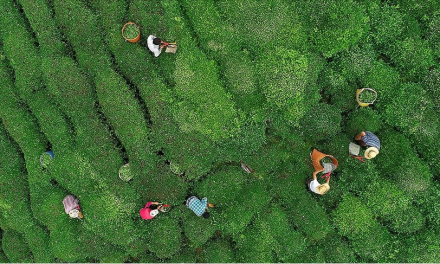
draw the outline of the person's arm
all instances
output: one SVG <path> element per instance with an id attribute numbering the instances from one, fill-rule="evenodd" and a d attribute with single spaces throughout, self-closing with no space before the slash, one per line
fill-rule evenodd
<path id="1" fill-rule="evenodd" d="M 363 136 L 367 135 L 364 133 L 366 132 L 362 132 L 358 134 L 355 138 L 355 140 L 361 140 Z"/>
<path id="2" fill-rule="evenodd" d="M 153 204 L 160 204 L 157 202 L 153 202 L 149 201 L 145 206 L 144 208 L 148 208 Z"/>
<path id="3" fill-rule="evenodd" d="M 322 170 L 318 171 L 314 171 L 312 175 L 313 175 L 313 180 L 317 180 L 317 179 L 316 175 L 320 172 L 324 171 Z"/>
<path id="4" fill-rule="evenodd" d="M 204 206 L 206 208 L 208 204 L 207 202 L 207 198 L 205 197 L 201 199 L 202 206 Z"/>

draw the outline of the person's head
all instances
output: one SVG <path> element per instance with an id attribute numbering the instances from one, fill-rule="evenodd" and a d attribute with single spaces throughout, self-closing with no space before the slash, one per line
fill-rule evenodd
<path id="1" fill-rule="evenodd" d="M 74 218 L 82 219 L 83 217 L 82 213 L 77 209 L 74 209 L 69 212 L 69 217 Z"/>
<path id="2" fill-rule="evenodd" d="M 154 39 L 153 40 L 153 44 L 158 45 L 160 45 L 162 42 L 160 38 L 156 38 Z"/>
<path id="3" fill-rule="evenodd" d="M 368 159 L 371 159 L 375 157 L 379 152 L 379 150 L 375 147 L 371 147 L 367 149 L 366 150 L 364 154 L 364 157 Z"/>
<path id="4" fill-rule="evenodd" d="M 316 191 L 320 194 L 322 195 L 326 193 L 330 188 L 329 184 L 327 183 L 320 185 L 317 187 L 316 186 Z"/>
<path id="5" fill-rule="evenodd" d="M 207 212 L 205 211 L 202 215 L 204 219 L 208 219 L 210 216 L 209 212 Z"/>

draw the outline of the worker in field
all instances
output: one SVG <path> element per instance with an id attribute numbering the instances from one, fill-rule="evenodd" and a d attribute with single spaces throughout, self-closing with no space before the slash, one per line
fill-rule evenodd
<path id="1" fill-rule="evenodd" d="M 364 131 L 355 136 L 355 138 L 356 142 L 362 146 L 367 148 L 365 151 L 364 156 L 365 158 L 370 159 L 374 158 L 378 153 L 379 155 L 380 145 L 380 141 L 378 137 L 376 135 L 369 131 Z"/>
<path id="2" fill-rule="evenodd" d="M 147 40 L 147 44 L 149 49 L 154 55 L 156 57 L 157 57 L 161 54 L 163 47 L 164 47 L 162 43 L 163 43 L 161 39 L 154 36 L 155 35 L 150 35 Z"/>
<path id="3" fill-rule="evenodd" d="M 147 220 L 152 219 L 158 215 L 159 211 L 164 212 L 168 211 L 167 210 L 166 208 L 169 206 L 158 202 L 153 202 L 149 201 L 144 207 L 145 208 L 140 209 L 140 217 L 141 215 L 142 219 Z"/>
<path id="4" fill-rule="evenodd" d="M 186 199 L 186 206 L 190 208 L 197 216 L 202 216 L 206 219 L 208 219 L 210 216 L 209 212 L 207 212 L 207 208 L 210 207 L 214 207 L 214 205 L 207 202 L 207 198 L 206 197 L 201 200 L 199 199 L 195 196 L 190 196 L 190 197 Z"/>
<path id="5" fill-rule="evenodd" d="M 165 52 L 170 53 L 176 53 L 177 47 L 175 42 L 171 43 L 166 42 L 158 38 L 153 35 L 150 35 L 147 40 L 147 44 L 149 49 L 154 55 L 156 57 L 158 57 L 161 53 L 163 48 L 166 47 L 166 48 Z"/>
<path id="6" fill-rule="evenodd" d="M 71 195 L 67 195 L 63 200 L 64 210 L 65 208 L 65 213 L 69 215 L 71 218 L 75 218 L 82 219 L 83 217 L 82 213 L 81 213 L 78 199 Z"/>
<path id="7" fill-rule="evenodd" d="M 309 189 L 313 192 L 322 195 L 326 193 L 330 188 L 329 184 L 330 180 L 330 175 L 332 171 L 336 169 L 335 165 L 331 163 L 324 163 L 324 169 L 316 171 L 314 171 L 312 175 L 314 177 L 306 182 L 306 183 Z M 326 183 L 322 184 L 319 183 L 317 179 L 317 174 L 321 172 L 325 174 L 321 177 L 326 179 Z"/>

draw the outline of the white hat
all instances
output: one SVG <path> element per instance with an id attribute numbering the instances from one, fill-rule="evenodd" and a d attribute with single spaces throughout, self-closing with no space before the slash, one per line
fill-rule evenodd
<path id="1" fill-rule="evenodd" d="M 371 147 L 367 149 L 366 150 L 364 154 L 364 157 L 368 159 L 371 159 L 375 157 L 379 152 L 379 150 L 375 147 Z"/>
<path id="2" fill-rule="evenodd" d="M 71 218 L 78 218 L 80 213 L 78 209 L 74 209 L 72 210 L 68 213 Z"/>
<path id="3" fill-rule="evenodd" d="M 150 211 L 150 215 L 151 217 L 155 217 L 159 212 L 158 209 L 155 209 Z"/>

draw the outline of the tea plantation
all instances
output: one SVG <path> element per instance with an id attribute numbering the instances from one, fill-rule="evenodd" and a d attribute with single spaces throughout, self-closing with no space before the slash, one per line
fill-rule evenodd
<path id="1" fill-rule="evenodd" d="M 0 0 L 0 262 L 402 262 L 439 262 L 440 253 L 440 0 L 245 0 Z M 329 192 L 322 196 L 308 191 L 304 180 L 311 178 L 313 170 L 309 154 L 315 148 L 339 160 L 339 167 L 332 173 Z M 380 138 L 382 148 L 376 158 L 362 162 L 348 155 L 348 145 L 360 131 L 371 131 Z M 178 51 L 154 57 L 147 47 L 147 37 L 152 34 L 170 42 L 177 42 Z M 198 217 L 182 203 L 190 195 L 206 198 L 216 206 L 209 208 L 211 218 Z M 140 218 L 139 211 L 149 200 L 171 204 L 171 210 L 147 221 Z M 72 219 L 64 212 L 63 199 L 68 193 L 78 197 L 84 219 Z M 140 26 L 141 40 L 135 43 L 125 41 L 120 32 L 124 24 L 131 21 Z M 378 93 L 373 105 L 361 108 L 356 101 L 356 89 L 370 88 Z M 119 168 L 128 162 L 132 179 L 125 182 L 118 177 Z M 53 151 L 54 159 L 41 166 L 40 157 L 45 151 Z M 249 174 L 241 168 L 241 161 L 254 170 Z"/>

